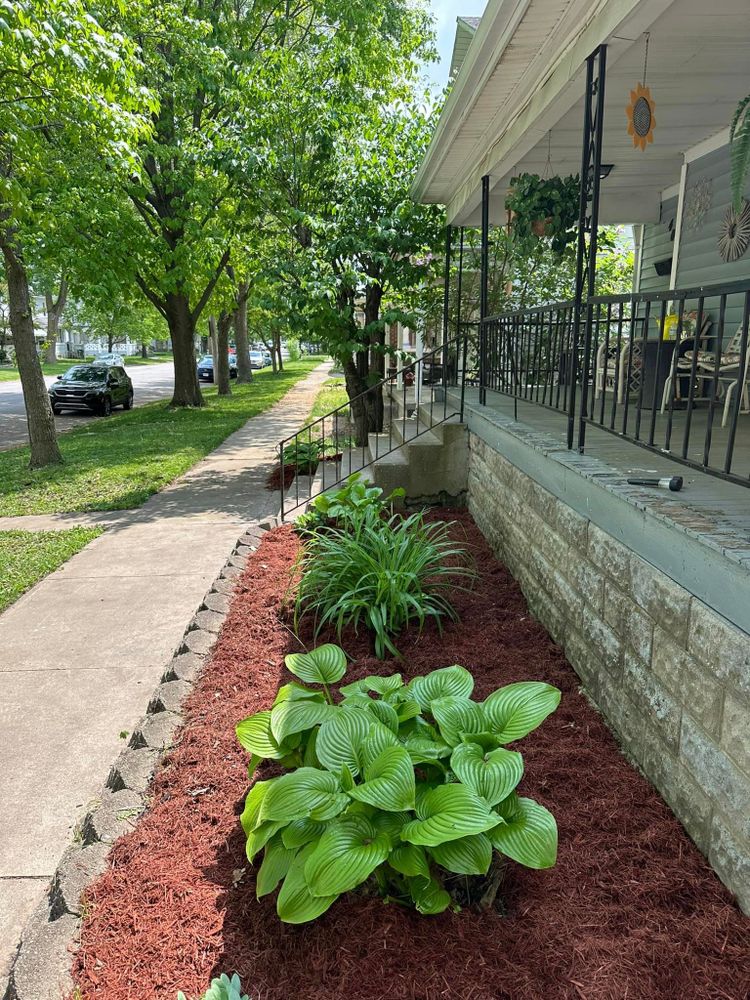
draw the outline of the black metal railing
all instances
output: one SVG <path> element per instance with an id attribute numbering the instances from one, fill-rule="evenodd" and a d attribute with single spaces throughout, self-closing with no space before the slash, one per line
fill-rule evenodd
<path id="1" fill-rule="evenodd" d="M 530 403 L 565 412 L 569 426 L 568 445 L 584 451 L 587 426 L 595 426 L 689 466 L 748 486 L 750 477 L 750 281 L 656 292 L 587 298 L 576 330 L 573 303 L 567 302 L 504 314 L 484 321 L 484 388 Z"/>
<path id="2" fill-rule="evenodd" d="M 399 449 L 405 443 L 426 434 L 435 427 L 455 417 L 463 420 L 464 397 L 468 364 L 472 363 L 468 332 L 464 331 L 399 368 L 391 369 L 388 376 L 338 407 L 309 423 L 279 443 L 281 518 L 323 492 L 344 481 L 350 474 L 367 468 Z M 285 480 L 286 467 L 294 469 L 294 480 L 288 489 Z M 460 387 L 458 404 L 449 400 L 449 389 Z"/>

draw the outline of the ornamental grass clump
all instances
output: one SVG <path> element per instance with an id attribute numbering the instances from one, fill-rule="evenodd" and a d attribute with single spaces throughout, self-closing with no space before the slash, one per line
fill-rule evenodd
<path id="1" fill-rule="evenodd" d="M 498 689 L 481 702 L 472 700 L 474 677 L 458 664 L 403 682 L 401 675 L 369 676 L 339 688 L 340 702 L 335 702 L 330 689 L 346 672 L 346 656 L 338 646 L 328 643 L 308 653 L 287 655 L 286 665 L 304 684 L 292 682 L 281 687 L 272 708 L 247 718 L 236 727 L 238 741 L 251 753 L 250 774 L 262 760 L 276 761 L 289 772 L 254 784 L 247 796 L 241 819 L 250 863 L 262 853 L 256 885 L 258 899 L 279 889 L 276 911 L 283 922 L 297 924 L 315 920 L 342 894 L 367 884 L 387 899 L 415 907 L 422 914 L 437 914 L 457 905 L 447 888 L 455 876 L 486 876 L 497 854 L 536 870 L 553 866 L 557 855 L 557 826 L 549 810 L 516 792 L 524 771 L 521 753 L 505 748 L 535 729 L 559 705 L 560 690 L 541 682 L 517 682 Z"/>
<path id="2" fill-rule="evenodd" d="M 400 655 L 392 638 L 416 621 L 421 631 L 428 619 L 434 620 L 440 628 L 442 618 L 457 618 L 449 594 L 464 580 L 473 580 L 476 572 L 467 565 L 466 550 L 450 538 L 450 525 L 444 522 L 426 522 L 422 511 L 406 517 L 396 514 L 384 519 L 378 506 L 368 506 L 347 515 L 341 526 L 323 528 L 306 533 L 301 560 L 301 575 L 296 598 L 296 621 L 306 617 L 313 618 L 316 638 L 328 625 L 334 627 L 340 640 L 346 627 L 351 626 L 356 631 L 363 625 L 373 632 L 376 656 Z"/>

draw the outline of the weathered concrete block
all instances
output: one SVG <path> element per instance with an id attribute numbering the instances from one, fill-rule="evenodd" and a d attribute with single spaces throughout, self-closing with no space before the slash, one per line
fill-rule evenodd
<path id="1" fill-rule="evenodd" d="M 653 649 L 651 664 L 653 672 L 662 680 L 675 697 L 706 732 L 718 735 L 721 722 L 723 691 L 710 668 L 706 668 L 700 664 L 684 650 L 680 648 L 668 634 L 657 625 L 654 630 Z"/>
<path id="2" fill-rule="evenodd" d="M 741 817 L 742 827 L 739 832 L 750 840 L 750 778 L 740 770 L 721 748 L 685 713 L 682 718 L 680 752 L 682 758 L 702 789 L 713 798 L 720 808 Z"/>
<path id="3" fill-rule="evenodd" d="M 105 790 L 100 801 L 86 814 L 81 827 L 82 842 L 87 845 L 97 842 L 111 844 L 134 827 L 137 819 L 144 807 L 142 798 L 137 792 L 127 789 L 114 792 Z"/>
<path id="4" fill-rule="evenodd" d="M 603 606 L 603 617 L 605 621 L 627 646 L 631 648 L 641 660 L 647 663 L 650 661 L 653 630 L 653 621 L 643 613 L 630 597 L 624 593 L 610 581 L 606 582 Z"/>
<path id="5" fill-rule="evenodd" d="M 578 513 L 562 501 L 557 501 L 555 513 L 555 524 L 558 535 L 570 546 L 580 554 L 586 552 L 588 540 L 588 519 Z"/>
<path id="6" fill-rule="evenodd" d="M 20 949 L 14 965 L 6 996 L 7 1000 L 62 1000 L 70 995 L 74 986 L 70 973 L 72 958 L 70 944 L 77 932 L 77 917 L 67 914 L 50 922 L 46 900 L 33 913 L 24 931 Z"/>
<path id="7" fill-rule="evenodd" d="M 172 712 L 162 711 L 155 714 L 146 716 L 136 728 L 129 742 L 129 746 L 134 749 L 148 748 L 159 751 L 169 748 L 172 744 L 175 731 L 180 724 L 180 717 Z"/>
<path id="8" fill-rule="evenodd" d="M 228 561 L 230 565 L 235 566 L 243 570 L 247 564 L 247 557 L 239 553 L 236 553 L 231 555 Z"/>
<path id="9" fill-rule="evenodd" d="M 677 640 L 680 645 L 686 645 L 691 595 L 663 573 L 638 556 L 633 555 L 631 562 L 631 591 L 633 599 L 643 608 L 650 617 Z"/>
<path id="10" fill-rule="evenodd" d="M 110 850 L 110 845 L 102 842 L 98 842 L 87 846 L 74 845 L 68 848 L 55 874 L 50 891 L 50 919 L 55 920 L 66 913 L 81 916 L 81 897 L 86 888 L 106 869 L 106 860 Z"/>
<path id="11" fill-rule="evenodd" d="M 162 682 L 166 682 L 176 680 L 183 680 L 192 683 L 196 680 L 205 663 L 205 657 L 192 653 L 181 653 L 174 657 L 167 666 L 162 677 Z"/>
<path id="12" fill-rule="evenodd" d="M 236 554 L 248 558 L 257 550 L 257 544 L 253 543 L 247 545 L 245 540 L 242 540 L 247 536 L 243 536 L 236 548 Z"/>
<path id="13" fill-rule="evenodd" d="M 712 819 L 709 858 L 711 864 L 723 881 L 735 895 L 742 911 L 750 916 L 750 841 L 741 838 L 720 813 L 715 813 Z"/>
<path id="14" fill-rule="evenodd" d="M 629 699 L 624 692 L 607 680 L 600 684 L 597 703 L 602 713 L 608 721 L 622 749 L 631 760 L 638 761 L 643 743 L 644 724 L 643 713 Z"/>
<path id="15" fill-rule="evenodd" d="M 589 524 L 588 533 L 588 556 L 590 560 L 598 569 L 618 582 L 624 590 L 629 583 L 630 577 L 631 550 L 594 524 Z"/>
<path id="16" fill-rule="evenodd" d="M 723 718 L 721 733 L 721 746 L 750 779 L 750 702 L 738 697 L 731 692 L 727 692 L 724 705 Z"/>
<path id="17" fill-rule="evenodd" d="M 557 499 L 553 494 L 537 483 L 528 477 L 527 494 L 529 503 L 531 507 L 539 516 L 544 523 L 549 526 L 553 526 L 556 521 L 556 513 Z"/>
<path id="18" fill-rule="evenodd" d="M 192 684 L 183 679 L 166 682 L 159 685 L 153 695 L 147 709 L 147 714 L 156 714 L 160 712 L 179 712 L 183 702 L 192 691 Z"/>
<path id="19" fill-rule="evenodd" d="M 213 584 L 211 588 L 212 592 L 223 594 L 231 597 L 235 593 L 236 581 L 233 579 L 217 579 Z"/>
<path id="20" fill-rule="evenodd" d="M 750 696 L 750 637 L 718 615 L 695 598 L 692 603 L 687 647 L 692 656 L 715 669 L 717 677 L 724 680 L 731 686 L 746 696 Z"/>
<path id="21" fill-rule="evenodd" d="M 196 629 L 187 633 L 184 637 L 178 651 L 180 653 L 193 653 L 204 656 L 208 654 L 212 648 L 216 640 L 216 635 L 200 629 Z"/>
<path id="22" fill-rule="evenodd" d="M 553 600 L 557 605 L 563 617 L 565 627 L 579 630 L 582 626 L 582 620 L 584 601 L 582 597 L 569 583 L 561 571 L 554 572 L 551 594 Z"/>
<path id="23" fill-rule="evenodd" d="M 602 672 L 599 661 L 592 655 L 589 642 L 578 632 L 572 629 L 567 631 L 564 639 L 563 646 L 566 657 L 575 670 L 592 699 L 596 702 L 598 697 L 598 690 Z"/>
<path id="24" fill-rule="evenodd" d="M 656 730 L 673 753 L 677 752 L 680 735 L 681 708 L 669 692 L 653 674 L 645 663 L 627 650 L 624 655 L 623 672 L 623 687 L 629 698 L 646 716 L 646 728 Z"/>
<path id="25" fill-rule="evenodd" d="M 220 579 L 228 579 L 235 580 L 241 576 L 244 570 L 230 564 L 226 564 L 222 569 L 220 575 Z"/>
<path id="26" fill-rule="evenodd" d="M 712 803 L 708 795 L 703 791 L 690 773 L 675 755 L 673 749 L 665 743 L 653 729 L 645 728 L 639 763 L 644 773 L 659 791 L 697 846 L 704 854 L 708 852 Z"/>
<path id="27" fill-rule="evenodd" d="M 582 612 L 582 634 L 591 645 L 593 654 L 598 657 L 602 666 L 613 676 L 618 676 L 621 668 L 622 643 L 618 636 L 585 605 Z"/>
<path id="28" fill-rule="evenodd" d="M 229 597 L 225 595 L 216 593 L 209 593 L 204 599 L 204 604 L 207 610 L 223 615 L 228 613 L 231 604 Z"/>
<path id="29" fill-rule="evenodd" d="M 600 616 L 603 608 L 605 577 L 595 566 L 584 557 L 577 553 L 573 552 L 566 566 L 561 567 L 566 574 L 572 586 L 581 596 L 586 605 L 596 614 Z"/>
<path id="30" fill-rule="evenodd" d="M 194 616 L 191 627 L 218 634 L 224 622 L 224 617 L 222 614 L 208 610 L 200 611 Z"/>
<path id="31" fill-rule="evenodd" d="M 114 792 L 126 789 L 141 793 L 145 792 L 152 778 L 158 762 L 158 753 L 146 747 L 138 749 L 127 749 L 120 754 L 111 769 L 105 786 Z"/>

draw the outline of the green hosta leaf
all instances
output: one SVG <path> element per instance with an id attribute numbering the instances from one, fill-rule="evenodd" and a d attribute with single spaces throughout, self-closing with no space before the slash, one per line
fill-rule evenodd
<path id="1" fill-rule="evenodd" d="M 407 722 L 411 719 L 417 718 L 420 714 L 422 710 L 420 704 L 416 700 L 409 698 L 398 705 L 397 710 L 398 718 L 401 723 Z"/>
<path id="2" fill-rule="evenodd" d="M 247 836 L 261 823 L 260 812 L 261 806 L 268 789 L 272 783 L 270 779 L 269 781 L 256 781 L 246 796 L 245 805 L 242 813 L 240 819 L 243 830 Z"/>
<path id="3" fill-rule="evenodd" d="M 407 738 L 405 746 L 414 764 L 426 762 L 435 762 L 450 755 L 452 749 L 447 744 L 440 740 L 433 740 L 413 733 Z"/>
<path id="4" fill-rule="evenodd" d="M 363 742 L 360 749 L 360 758 L 363 766 L 366 767 L 374 761 L 386 748 L 400 746 L 398 739 L 392 731 L 379 722 L 373 720 L 368 737 Z"/>
<path id="5" fill-rule="evenodd" d="M 497 817 L 491 814 L 488 806 L 473 791 L 459 784 L 450 784 L 436 787 L 417 797 L 417 819 L 405 825 L 401 835 L 403 840 L 427 846 L 434 846 L 469 835 L 484 832 L 497 824 Z"/>
<path id="6" fill-rule="evenodd" d="M 487 752 L 476 743 L 462 743 L 456 747 L 451 757 L 451 768 L 464 785 L 470 788 L 492 806 L 504 799 L 515 789 L 522 777 L 524 768 L 522 754 L 500 748 Z"/>
<path id="7" fill-rule="evenodd" d="M 481 705 L 468 698 L 453 696 L 437 699 L 432 702 L 431 711 L 437 721 L 441 735 L 448 744 L 454 746 L 462 740 L 465 734 L 479 733 L 486 729 L 486 723 Z"/>
<path id="8" fill-rule="evenodd" d="M 311 700 L 320 702 L 324 701 L 324 694 L 319 690 L 307 688 L 294 682 L 291 682 L 280 687 L 274 700 L 273 707 L 288 701 L 292 701 Z"/>
<path id="9" fill-rule="evenodd" d="M 470 672 L 458 664 L 433 671 L 427 675 L 414 678 L 409 685 L 408 690 L 413 697 L 419 704 L 422 710 L 429 710 L 432 702 L 437 699 L 448 697 L 469 698 L 474 688 L 474 680 Z"/>
<path id="10" fill-rule="evenodd" d="M 311 729 L 325 721 L 338 711 L 335 707 L 324 702 L 309 700 L 286 701 L 274 707 L 271 713 L 271 732 L 276 741 L 280 743 L 288 736 Z"/>
<path id="11" fill-rule="evenodd" d="M 407 879 L 408 888 L 417 910 L 424 915 L 434 915 L 444 912 L 451 904 L 451 897 L 434 878 L 421 876 Z"/>
<path id="12" fill-rule="evenodd" d="M 319 768 L 320 764 L 316 752 L 318 729 L 313 729 L 307 736 L 303 757 L 302 766 Z"/>
<path id="13" fill-rule="evenodd" d="M 395 674 L 386 676 L 371 675 L 340 688 L 340 693 L 346 697 L 358 693 L 365 693 L 369 691 L 373 691 L 382 696 L 391 694 L 400 689 L 403 685 L 401 674 Z"/>
<path id="14" fill-rule="evenodd" d="M 366 802 L 380 809 L 391 812 L 398 812 L 414 809 L 415 803 L 415 781 L 413 764 L 407 750 L 399 746 L 385 748 L 364 770 L 365 782 L 350 789 L 349 794 L 355 799 Z"/>
<path id="15" fill-rule="evenodd" d="M 413 844 L 404 843 L 396 847 L 389 856 L 388 863 L 398 872 L 406 876 L 416 876 L 420 875 L 426 878 L 430 877 L 429 865 L 424 848 Z"/>
<path id="16" fill-rule="evenodd" d="M 321 764 L 338 775 L 345 764 L 353 776 L 357 777 L 361 768 L 360 749 L 363 742 L 369 735 L 374 719 L 369 713 L 357 708 L 347 710 L 341 709 L 320 727 L 317 738 L 316 752 Z"/>
<path id="17" fill-rule="evenodd" d="M 290 654 L 285 657 L 285 663 L 288 669 L 302 680 L 308 683 L 332 684 L 340 680 L 346 671 L 346 657 L 343 651 L 339 646 L 332 644 L 325 644 L 307 653 L 298 653 Z"/>
<path id="18" fill-rule="evenodd" d="M 492 729 L 500 743 L 507 743 L 520 739 L 539 726 L 544 719 L 556 709 L 560 701 L 561 693 L 558 689 L 545 683 L 527 681 L 508 685 L 494 692 L 484 701 L 484 711 Z"/>
<path id="19" fill-rule="evenodd" d="M 519 810 L 519 797 L 515 791 L 506 798 L 493 806 L 493 811 L 505 820 L 512 818 Z"/>
<path id="20" fill-rule="evenodd" d="M 277 832 L 279 832 L 286 824 L 282 821 L 267 821 L 261 823 L 247 835 L 246 846 L 246 856 L 251 863 L 257 854 Z"/>
<path id="21" fill-rule="evenodd" d="M 309 844 L 298 853 L 291 865 L 277 899 L 277 913 L 282 921 L 293 924 L 301 924 L 315 919 L 327 910 L 338 897 L 338 893 L 323 897 L 312 897 L 305 878 L 305 866 L 312 853 L 317 849 L 317 844 Z"/>
<path id="22" fill-rule="evenodd" d="M 305 878 L 312 896 L 328 896 L 349 891 L 362 883 L 388 856 L 391 850 L 391 842 L 384 832 L 378 832 L 372 821 L 362 815 L 352 815 L 339 820 L 327 830 L 305 864 Z"/>
<path id="23" fill-rule="evenodd" d="M 307 818 L 296 820 L 285 827 L 281 833 L 282 842 L 286 848 L 294 850 L 318 839 L 325 831 L 327 824 L 322 822 L 317 822 Z"/>
<path id="24" fill-rule="evenodd" d="M 297 851 L 288 849 L 282 843 L 282 837 L 277 834 L 267 843 L 263 861 L 258 871 L 256 886 L 256 895 L 258 899 L 274 891 L 280 881 L 286 876 Z"/>
<path id="25" fill-rule="evenodd" d="M 474 875 L 486 874 L 489 869 L 492 857 L 492 845 L 487 835 L 482 833 L 431 847 L 429 851 L 434 860 L 444 868 L 457 874 Z"/>
<path id="26" fill-rule="evenodd" d="M 375 718 L 393 733 L 397 734 L 399 730 L 399 718 L 397 713 L 393 706 L 384 701 L 371 699 L 367 709 Z"/>
<path id="27" fill-rule="evenodd" d="M 557 853 L 558 834 L 556 821 L 550 812 L 532 799 L 518 797 L 518 811 L 504 823 L 491 830 L 489 837 L 494 847 L 499 851 L 527 867 L 538 869 L 549 868 L 555 864 Z"/>
<path id="28" fill-rule="evenodd" d="M 291 773 L 286 774 L 273 780 L 263 799 L 260 809 L 260 815 L 263 820 L 273 820 L 286 822 L 307 817 L 317 820 L 323 820 L 339 813 L 349 804 L 349 797 L 341 792 L 338 779 L 331 773 L 308 767 L 302 767 Z"/>
<path id="29" fill-rule="evenodd" d="M 271 728 L 271 711 L 261 711 L 239 723 L 236 727 L 236 735 L 239 742 L 250 753 L 260 758 L 280 760 L 288 753 L 288 749 L 281 749 L 273 736 Z"/>
<path id="30" fill-rule="evenodd" d="M 400 837 L 403 826 L 413 818 L 410 812 L 388 812 L 372 809 L 372 813 L 369 817 L 378 831 L 388 837 L 392 847 L 396 846 L 401 843 Z M 366 803 L 356 802 L 351 807 L 352 811 L 355 806 L 361 806 L 366 809 L 371 809 Z"/>

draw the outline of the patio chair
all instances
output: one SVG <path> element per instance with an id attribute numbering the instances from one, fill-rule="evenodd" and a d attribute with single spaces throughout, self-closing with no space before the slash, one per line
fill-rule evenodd
<path id="1" fill-rule="evenodd" d="M 716 353 L 698 348 L 696 363 L 696 378 L 703 380 L 712 380 L 717 373 L 719 382 L 727 381 L 731 382 L 739 378 L 738 370 L 739 366 L 742 331 L 740 327 L 720 353 L 718 373 L 716 371 Z M 692 373 L 693 357 L 695 347 L 684 351 L 677 363 L 676 374 L 678 378 L 688 376 Z M 672 394 L 672 372 L 665 380 L 662 398 L 661 412 L 663 413 L 667 407 Z M 706 339 L 704 334 L 697 338 L 698 342 Z"/>
<path id="2" fill-rule="evenodd" d="M 731 402 L 735 391 L 741 391 L 742 395 L 739 413 L 750 413 L 750 344 L 743 360 L 737 354 L 733 372 L 730 365 L 722 366 L 718 378 L 719 383 L 726 383 L 724 407 L 722 421 L 722 427 L 726 426 L 730 410 Z"/>
<path id="3" fill-rule="evenodd" d="M 640 386 L 641 372 L 641 341 L 628 339 L 618 348 L 617 343 L 601 343 L 597 351 L 595 377 L 595 398 L 599 398 L 606 389 L 616 390 L 618 403 L 624 402 L 626 392 L 630 394 L 637 392 Z"/>
<path id="4" fill-rule="evenodd" d="M 667 408 L 673 391 L 673 375 L 676 376 L 675 399 L 681 399 L 680 388 L 684 379 L 692 374 L 693 354 L 698 349 L 698 359 L 696 367 L 696 377 L 703 377 L 703 372 L 701 367 L 703 363 L 710 364 L 712 374 L 715 357 L 713 353 L 705 350 L 703 345 L 707 343 L 712 320 L 710 316 L 704 314 L 700 331 L 696 333 L 683 336 L 680 344 L 676 347 L 678 358 L 674 373 L 671 369 L 665 380 L 662 396 L 661 413 Z M 697 314 L 689 312 L 683 319 L 684 323 L 691 317 L 697 322 Z"/>

